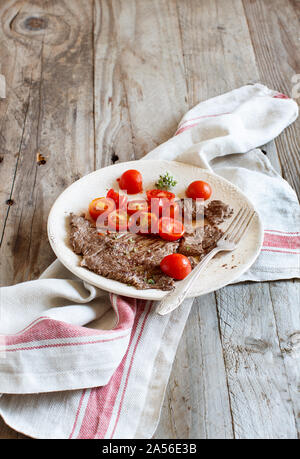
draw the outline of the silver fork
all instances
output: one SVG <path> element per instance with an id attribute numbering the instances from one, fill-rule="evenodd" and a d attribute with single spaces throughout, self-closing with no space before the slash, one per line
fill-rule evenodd
<path id="1" fill-rule="evenodd" d="M 229 225 L 223 236 L 218 240 L 216 247 L 209 252 L 186 278 L 178 283 L 176 287 L 160 301 L 155 311 L 162 316 L 174 310 L 181 305 L 188 293 L 192 285 L 198 278 L 200 274 L 214 256 L 221 251 L 231 251 L 235 250 L 242 237 L 248 229 L 255 214 L 255 212 L 246 208 L 241 208 Z"/>

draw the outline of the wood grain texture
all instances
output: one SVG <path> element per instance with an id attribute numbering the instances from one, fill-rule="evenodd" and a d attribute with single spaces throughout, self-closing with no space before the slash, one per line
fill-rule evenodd
<path id="1" fill-rule="evenodd" d="M 185 111 L 198 102 L 247 83 L 259 80 L 283 92 L 290 92 L 289 79 L 293 73 L 299 73 L 299 43 L 297 36 L 299 2 L 280 0 L 227 0 L 225 9 L 223 0 L 163 0 L 86 0 L 19 1 L 3 0 L 0 7 L 0 63 L 7 82 L 7 98 L 0 101 L 0 159 L 2 256 L 0 260 L 1 282 L 6 285 L 37 277 L 53 258 L 46 236 L 46 221 L 49 210 L 57 195 L 73 181 L 94 169 L 120 161 L 137 159 L 170 137 Z M 296 438 L 300 431 L 299 380 L 299 281 L 234 285 L 196 299 L 176 356 L 155 438 Z M 297 185 L 299 124 L 297 121 L 274 142 L 263 147 L 275 168 L 293 185 Z M 25 438 L 4 425 L 0 423 L 0 438 Z M 46 164 L 38 165 L 36 159 L 38 151 L 46 157 Z"/>
<path id="2" fill-rule="evenodd" d="M 259 80 L 259 73 L 242 3 L 237 1 L 227 2 L 226 9 L 221 8 L 221 3 L 216 1 L 196 6 L 191 2 L 179 3 L 179 18 L 181 24 L 185 71 L 188 83 L 188 100 L 191 106 L 200 100 L 217 95 L 230 89 L 247 83 Z M 237 375 L 232 373 L 229 357 L 230 349 L 235 349 L 236 344 L 230 335 L 224 340 L 224 328 L 223 316 L 231 316 L 233 311 L 237 310 L 236 317 L 237 323 L 233 327 L 241 332 L 240 340 L 256 340 L 256 327 L 248 322 L 248 335 L 245 336 L 244 330 L 238 328 L 238 323 L 242 328 L 244 319 L 238 312 L 250 306 L 249 300 L 256 291 L 260 292 L 265 288 L 263 283 L 252 286 L 229 286 L 216 293 L 215 298 L 217 305 L 214 309 L 217 313 L 220 326 L 220 338 L 224 355 L 226 376 L 223 380 L 223 388 L 228 384 L 228 395 L 233 427 L 232 434 L 233 438 L 276 438 L 282 436 L 286 438 L 297 438 L 295 406 L 290 402 L 289 397 L 279 399 L 274 388 L 275 383 L 280 393 L 285 393 L 289 379 L 286 375 L 284 366 L 280 365 L 280 377 L 276 380 L 277 373 L 272 373 L 273 380 L 264 384 L 264 396 L 269 400 L 276 399 L 269 407 L 268 416 L 264 416 L 264 412 L 256 418 L 254 414 L 258 412 L 263 405 L 262 398 L 258 397 L 252 387 L 257 377 L 256 373 L 250 365 L 244 368 L 245 377 L 249 378 L 250 384 L 239 387 Z M 156 433 L 156 438 L 167 438 L 169 431 L 173 436 L 178 422 L 181 429 L 177 426 L 177 432 L 184 433 L 184 427 L 188 429 L 189 439 L 199 434 L 201 438 L 217 438 L 216 431 L 201 431 L 200 425 L 217 425 L 220 419 L 213 410 L 208 418 L 202 403 L 197 411 L 198 423 L 191 424 L 189 412 L 190 398 L 194 400 L 204 391 L 206 378 L 199 363 L 197 372 L 202 375 L 193 387 L 193 393 L 186 404 L 182 399 L 180 406 L 174 397 L 174 390 L 185 392 L 188 381 L 194 381 L 194 370 L 188 364 L 190 350 L 186 343 L 190 334 L 194 335 L 198 327 L 198 336 L 202 331 L 197 324 L 197 314 L 201 314 L 196 306 L 191 311 L 190 323 L 186 328 L 177 353 L 181 357 L 179 365 L 175 360 L 160 424 Z M 278 350 L 279 345 L 277 333 L 277 326 L 272 309 L 272 303 L 269 295 L 258 297 L 259 307 L 264 315 L 272 317 L 272 326 L 264 321 L 263 333 L 270 335 Z M 281 173 L 281 164 L 273 142 L 264 147 L 268 157 L 277 171 Z M 280 410 L 287 411 L 286 416 L 288 421 L 285 431 L 280 428 Z M 220 377 L 219 357 L 216 353 L 215 365 L 210 370 L 215 377 Z M 198 350 L 200 362 L 205 357 L 208 347 L 193 346 L 192 350 Z M 267 363 L 268 355 L 263 354 L 257 368 L 259 374 Z M 237 365 L 243 365 L 243 355 L 237 351 L 236 356 Z M 179 369 L 185 367 L 185 378 Z M 222 74 L 226 75 L 226 79 L 219 78 Z M 222 298 L 222 309 L 220 309 L 220 298 Z M 292 379 L 299 380 L 300 374 Z M 216 398 L 218 391 L 212 391 Z M 231 421 L 227 414 L 227 424 Z M 206 30 L 203 34 L 198 30 Z M 290 284 L 286 282 L 288 291 Z M 246 412 L 250 408 L 253 412 Z M 249 294 L 242 293 L 246 290 Z M 184 417 L 182 412 L 187 413 Z M 202 301 L 200 297 L 197 302 Z"/>
<path id="3" fill-rule="evenodd" d="M 268 283 L 259 284 L 246 283 L 225 289 L 216 292 L 220 322 L 220 327 L 228 381 L 234 423 L 235 437 L 240 438 L 263 439 L 288 439 L 297 438 L 297 431 L 288 378 L 283 360 L 276 329 L 276 325 Z"/>
<path id="4" fill-rule="evenodd" d="M 5 184 L 1 194 L 3 223 L 2 231 L 1 284 L 6 285 L 37 277 L 54 257 L 48 243 L 46 229 L 47 215 L 55 199 L 65 187 L 94 168 L 93 101 L 93 26 L 91 20 L 93 13 L 91 3 L 84 7 L 81 2 L 47 2 L 47 7 L 43 9 L 44 2 L 7 2 L 2 9 L 1 60 L 7 59 L 8 64 L 5 68 L 8 91 L 7 99 L 1 106 L 0 120 L 1 126 L 0 149 L 4 158 L 0 166 L 1 182 Z M 37 158 L 38 151 L 46 158 L 46 164 L 38 165 Z M 42 22 L 30 25 L 31 18 L 37 18 Z"/>
<path id="5" fill-rule="evenodd" d="M 46 224 L 49 211 L 55 199 L 65 187 L 94 168 L 93 77 L 93 11 L 91 1 L 84 5 L 80 0 L 67 1 L 35 2 L 11 1 L 1 2 L 1 36 L 0 59 L 7 64 L 2 67 L 7 83 L 7 99 L 0 103 L 0 150 L 3 160 L 0 165 L 1 199 L 2 244 L 0 269 L 2 286 L 38 277 L 54 258 L 47 239 Z M 41 152 L 46 160 L 46 164 L 38 166 L 36 152 Z M 12 206 L 5 204 L 8 199 Z"/>
<path id="6" fill-rule="evenodd" d="M 300 280 L 296 280 L 289 282 L 280 281 L 269 283 L 270 298 L 272 303 L 274 315 L 276 322 L 277 333 L 281 352 L 288 381 L 287 391 L 289 395 L 295 418 L 295 422 L 299 437 L 300 427 L 300 345 L 300 312 L 299 308 L 300 298 Z"/>
<path id="7" fill-rule="evenodd" d="M 215 296 L 213 293 L 197 298 L 194 302 L 192 311 L 187 322 L 184 334 L 181 340 L 173 366 L 172 373 L 165 398 L 161 419 L 154 438 L 188 438 L 195 439 L 212 438 L 216 439 L 229 438 L 234 438 L 233 422 L 227 385 L 227 380 L 218 323 Z"/>
<path id="8" fill-rule="evenodd" d="M 300 74 L 300 51 L 299 30 L 300 8 L 298 1 L 280 0 L 260 0 L 252 1 L 244 0 L 243 2 L 260 78 L 262 82 L 272 88 L 291 96 L 293 86 L 292 79 L 293 75 Z M 300 197 L 300 145 L 299 141 L 300 135 L 300 126 L 297 121 L 289 127 L 275 140 L 282 169 L 282 176 L 289 181 Z"/>
<path id="9" fill-rule="evenodd" d="M 95 110 L 96 142 L 96 167 L 109 165 L 114 154 L 122 161 L 140 158 L 174 134 L 178 123 L 187 108 L 185 100 L 186 89 L 176 3 L 172 1 L 163 2 L 156 1 L 128 2 L 95 1 Z"/>

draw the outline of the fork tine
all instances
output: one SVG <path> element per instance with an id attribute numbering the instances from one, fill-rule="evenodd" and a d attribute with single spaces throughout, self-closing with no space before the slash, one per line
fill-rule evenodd
<path id="1" fill-rule="evenodd" d="M 229 226 L 226 230 L 224 234 L 223 239 L 226 240 L 232 239 L 232 235 L 236 228 L 240 226 L 240 222 L 243 218 L 245 213 L 246 208 L 240 208 L 239 212 L 237 214 Z"/>
<path id="2" fill-rule="evenodd" d="M 243 227 L 244 223 L 248 219 L 251 212 L 249 209 L 244 209 L 244 211 L 239 219 L 239 220 L 232 231 L 231 230 L 231 234 L 228 235 L 228 239 L 229 239 L 232 241 L 234 241 L 237 236 L 238 236 L 240 232 L 242 227 Z"/>
<path id="3" fill-rule="evenodd" d="M 240 229 L 242 226 L 244 222 L 248 217 L 250 211 L 246 207 L 246 209 L 244 208 L 242 213 L 236 224 L 229 234 L 228 235 L 227 240 L 234 241 L 234 240 L 237 236 L 239 233 Z"/>
<path id="4" fill-rule="evenodd" d="M 239 232 L 235 237 L 234 243 L 238 244 L 241 238 L 245 233 L 248 229 L 254 217 L 255 213 L 255 211 L 251 211 L 249 216 L 249 213 L 247 217 L 244 221 L 241 227 L 240 228 Z"/>
<path id="5" fill-rule="evenodd" d="M 232 220 L 226 229 L 222 238 L 223 239 L 227 238 L 226 237 L 233 228 L 235 227 L 237 220 L 240 216 L 243 210 L 243 208 L 240 208 L 238 212 L 234 218 Z"/>

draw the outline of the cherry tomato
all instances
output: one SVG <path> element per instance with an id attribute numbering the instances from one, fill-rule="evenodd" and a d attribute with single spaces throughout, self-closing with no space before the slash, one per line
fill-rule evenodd
<path id="1" fill-rule="evenodd" d="M 128 217 L 127 212 L 121 209 L 117 209 L 109 214 L 108 217 L 108 227 L 110 230 L 119 231 L 126 231 L 128 226 Z"/>
<path id="2" fill-rule="evenodd" d="M 170 201 L 173 201 L 175 198 L 175 194 L 164 190 L 154 189 L 152 190 L 148 190 L 146 193 L 148 201 L 152 201 L 150 200 L 154 198 L 162 199 L 166 199 Z"/>
<path id="3" fill-rule="evenodd" d="M 99 198 L 97 198 L 92 201 L 89 205 L 89 212 L 92 219 L 96 221 L 99 216 L 106 212 L 107 214 L 111 212 L 115 209 L 115 202 L 111 199 L 103 197 Z"/>
<path id="4" fill-rule="evenodd" d="M 166 217 L 162 217 L 159 221 L 159 236 L 163 239 L 170 241 L 175 241 L 181 238 L 183 235 L 185 231 L 184 225 L 178 220 Z"/>
<path id="5" fill-rule="evenodd" d="M 162 208 L 161 216 L 163 217 L 167 217 L 175 219 L 175 220 L 179 220 L 180 212 L 180 207 L 178 203 L 176 202 L 172 202 L 165 200 L 164 201 Z"/>
<path id="6" fill-rule="evenodd" d="M 132 215 L 129 219 L 128 226 L 130 231 L 134 233 L 150 234 L 154 234 L 158 233 L 158 219 L 156 215 L 152 213 L 148 212 L 140 211 L 142 212 L 137 212 Z"/>
<path id="7" fill-rule="evenodd" d="M 106 197 L 111 199 L 115 202 L 116 208 L 117 209 L 121 208 L 122 209 L 126 208 L 127 201 L 128 199 L 127 195 L 121 194 L 112 189 L 110 189 L 107 193 Z"/>
<path id="8" fill-rule="evenodd" d="M 161 217 L 163 212 L 163 208 L 173 202 L 176 196 L 172 193 L 167 191 L 155 189 L 151 190 L 149 190 L 146 192 L 149 205 L 151 212 L 156 214 L 157 216 Z"/>
<path id="9" fill-rule="evenodd" d="M 126 190 L 128 194 L 136 194 L 141 192 L 143 188 L 142 181 L 142 176 L 140 172 L 139 171 L 130 169 L 130 170 L 125 171 L 120 178 L 119 183 L 120 189 L 125 190 Z"/>
<path id="10" fill-rule="evenodd" d="M 176 252 L 175 254 L 171 254 L 164 257 L 160 264 L 161 270 L 167 275 L 175 279 L 180 280 L 184 279 L 191 272 L 192 268 L 189 259 L 185 256 Z"/>
<path id="11" fill-rule="evenodd" d="M 193 181 L 188 187 L 186 193 L 187 197 L 191 198 L 195 200 L 198 198 L 202 198 L 202 199 L 206 200 L 211 196 L 212 192 L 211 186 L 207 183 L 203 181 Z"/>
<path id="12" fill-rule="evenodd" d="M 127 213 L 130 215 L 134 214 L 135 212 L 142 211 L 147 212 L 148 210 L 148 203 L 144 200 L 132 200 L 128 202 L 127 207 Z"/>

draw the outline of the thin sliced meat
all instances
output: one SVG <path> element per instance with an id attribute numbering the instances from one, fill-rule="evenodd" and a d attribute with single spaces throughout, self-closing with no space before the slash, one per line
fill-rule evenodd
<path id="1" fill-rule="evenodd" d="M 165 290 L 171 290 L 174 285 L 174 280 L 163 274 L 159 267 L 160 261 L 167 255 L 176 252 L 179 245 L 179 242 L 167 242 L 151 236 L 147 237 L 140 235 L 129 233 L 118 233 L 98 234 L 97 230 L 91 222 L 80 216 L 71 215 L 70 220 L 71 233 L 70 236 L 70 241 L 74 251 L 83 256 L 81 265 L 102 276 L 112 279 L 134 286 L 139 289 L 146 289 L 153 288 Z"/>
<path id="2" fill-rule="evenodd" d="M 209 221 L 210 224 L 214 226 L 222 223 L 227 219 L 231 217 L 233 213 L 233 209 L 232 209 L 227 205 L 221 201 L 219 200 L 213 200 L 205 207 L 204 214 L 205 218 Z"/>
<path id="3" fill-rule="evenodd" d="M 183 254 L 187 256 L 198 256 L 203 257 L 207 253 L 213 248 L 215 247 L 217 242 L 224 233 L 218 228 L 214 226 L 209 225 L 205 225 L 204 228 L 196 228 L 192 231 L 184 235 L 180 242 L 179 253 Z"/>

